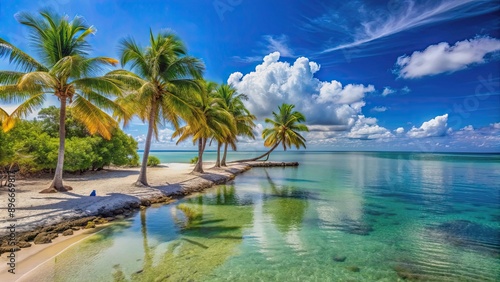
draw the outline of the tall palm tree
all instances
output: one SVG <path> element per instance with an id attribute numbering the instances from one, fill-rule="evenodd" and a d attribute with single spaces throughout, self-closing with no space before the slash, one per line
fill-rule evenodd
<path id="1" fill-rule="evenodd" d="M 295 105 L 283 103 L 282 105 L 278 107 L 278 113 L 273 112 L 274 119 L 265 118 L 265 122 L 270 123 L 273 127 L 264 129 L 262 135 L 263 139 L 265 139 L 264 145 L 271 148 L 269 151 L 260 156 L 255 158 L 237 161 L 237 162 L 254 161 L 267 157 L 281 144 L 282 144 L 284 150 L 293 146 L 295 146 L 298 150 L 301 146 L 306 148 L 305 144 L 306 140 L 299 132 L 304 131 L 309 132 L 308 127 L 300 122 L 305 122 L 305 116 L 301 113 L 297 111 L 293 111 Z"/>
<path id="2" fill-rule="evenodd" d="M 43 105 L 48 95 L 55 95 L 60 103 L 59 136 L 59 148 L 57 165 L 54 177 L 49 187 L 41 192 L 54 192 L 72 190 L 63 185 L 63 175 L 65 144 L 65 124 L 67 107 L 71 107 L 73 116 L 84 124 L 91 134 L 98 133 L 109 140 L 113 129 L 119 124 L 103 110 L 113 111 L 117 114 L 127 116 L 126 112 L 111 99 L 122 94 L 120 83 L 112 76 L 98 76 L 106 67 L 115 65 L 119 61 L 106 57 L 88 58 L 90 47 L 87 41 L 87 37 L 95 32 L 95 28 L 87 25 L 81 17 L 75 17 L 70 22 L 66 16 L 59 16 L 47 11 L 42 11 L 38 17 L 28 13 L 19 13 L 16 17 L 19 22 L 29 28 L 31 32 L 30 40 L 38 54 L 40 61 L 29 55 L 0 37 L 0 58 L 9 58 L 10 63 L 17 67 L 16 71 L 0 71 L 0 100 L 12 103 L 22 103 L 9 115 L 2 111 L 2 126 L 4 131 L 10 130 L 18 119 L 25 117 Z"/>
<path id="3" fill-rule="evenodd" d="M 235 129 L 235 124 L 230 113 L 222 107 L 222 101 L 214 93 L 217 86 L 214 82 L 200 82 L 203 86 L 201 91 L 198 92 L 197 99 L 195 102 L 195 106 L 202 112 L 202 118 L 204 122 L 200 124 L 199 122 L 193 123 L 188 122 L 188 124 L 176 130 L 173 136 L 175 137 L 179 136 L 178 143 L 185 140 L 189 137 L 192 137 L 193 142 L 198 142 L 198 161 L 193 171 L 196 172 L 203 173 L 203 158 L 202 158 L 208 139 L 212 138 L 219 142 L 218 149 L 220 149 L 220 142 L 229 136 Z"/>
<path id="4" fill-rule="evenodd" d="M 243 136 L 255 139 L 254 133 L 253 132 L 255 116 L 251 114 L 242 101 L 248 100 L 248 95 L 237 93 L 235 88 L 230 85 L 224 84 L 217 89 L 216 94 L 221 100 L 223 106 L 233 117 L 235 124 L 235 130 L 224 141 L 224 150 L 221 162 L 220 163 L 221 166 L 226 166 L 226 161 L 228 145 L 231 145 L 232 149 L 237 150 L 236 146 L 237 136 Z"/>
<path id="5" fill-rule="evenodd" d="M 148 123 L 148 129 L 140 173 L 136 184 L 148 186 L 146 171 L 153 132 L 158 139 L 158 130 L 159 126 L 169 121 L 177 130 L 181 119 L 197 126 L 203 123 L 200 111 L 192 104 L 195 97 L 194 92 L 199 91 L 200 86 L 197 80 L 201 78 L 204 66 L 200 60 L 187 55 L 187 51 L 182 41 L 176 36 L 167 32 L 160 32 L 155 37 L 150 30 L 150 46 L 142 49 L 131 37 L 121 40 L 121 65 L 125 66 L 130 63 L 130 67 L 134 73 L 122 70 L 116 71 L 111 73 L 121 77 L 122 81 L 140 86 L 119 102 L 128 107 L 132 107 L 141 119 Z"/>

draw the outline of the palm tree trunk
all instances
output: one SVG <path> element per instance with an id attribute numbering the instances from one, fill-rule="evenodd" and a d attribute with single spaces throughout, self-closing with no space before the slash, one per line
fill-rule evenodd
<path id="1" fill-rule="evenodd" d="M 231 163 L 239 162 L 243 162 L 256 161 L 263 158 L 267 156 L 268 158 L 271 153 L 272 152 L 277 148 L 280 143 L 279 141 L 278 143 L 273 146 L 269 151 L 258 157 L 250 159 L 247 159 L 234 161 Z"/>
<path id="2" fill-rule="evenodd" d="M 59 144 L 58 159 L 54 177 L 50 185 L 47 189 L 42 190 L 40 193 L 48 193 L 61 192 L 65 192 L 72 189 L 70 186 L 64 187 L 63 182 L 64 152 L 65 154 L 65 131 L 66 109 L 66 98 L 61 96 L 60 101 L 60 109 L 59 132 Z"/>
<path id="3" fill-rule="evenodd" d="M 149 186 L 148 182 L 147 181 L 147 164 L 150 151 L 152 137 L 154 126 L 154 119 L 157 107 L 153 104 L 148 122 L 148 130 L 145 143 L 145 147 L 140 172 L 138 179 L 135 184 L 138 186 Z"/>
<path id="4" fill-rule="evenodd" d="M 204 138 L 200 138 L 198 141 L 198 160 L 194 169 L 193 168 L 193 172 L 204 173 L 203 166 L 203 158 L 202 160 L 204 148 L 204 143 L 206 143 L 206 139 Z"/>
<path id="5" fill-rule="evenodd" d="M 146 211 L 145 209 L 141 209 L 140 213 L 141 227 L 141 231 L 143 238 L 144 258 L 143 272 L 145 269 L 146 271 L 151 269 L 153 261 L 152 259 L 153 257 L 151 253 L 151 249 L 149 247 L 147 234 L 146 215 Z"/>
<path id="6" fill-rule="evenodd" d="M 220 150 L 222 145 L 220 141 L 218 141 L 217 148 L 217 157 L 215 167 L 221 167 L 220 162 Z"/>
<path id="7" fill-rule="evenodd" d="M 226 167 L 227 165 L 226 164 L 226 160 L 228 147 L 228 143 L 225 143 L 224 148 L 224 150 L 221 162 L 221 166 L 222 166 Z"/>

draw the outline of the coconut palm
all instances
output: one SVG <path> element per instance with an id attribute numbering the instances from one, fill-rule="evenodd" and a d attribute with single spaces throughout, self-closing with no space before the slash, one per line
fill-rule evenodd
<path id="1" fill-rule="evenodd" d="M 237 149 L 236 145 L 237 137 L 239 136 L 243 136 L 254 139 L 255 137 L 253 132 L 255 116 L 251 114 L 242 101 L 248 101 L 248 95 L 237 93 L 235 88 L 230 85 L 224 84 L 217 89 L 216 96 L 220 98 L 223 106 L 233 116 L 236 131 L 232 132 L 224 142 L 224 150 L 222 158 L 220 162 L 220 166 L 226 166 L 226 160 L 228 147 L 230 144 L 233 150 Z"/>
<path id="2" fill-rule="evenodd" d="M 296 107 L 294 105 L 284 103 L 278 107 L 278 113 L 273 112 L 274 119 L 265 118 L 265 122 L 270 123 L 273 127 L 264 129 L 262 135 L 263 139 L 265 139 L 264 145 L 271 148 L 269 151 L 258 157 L 251 159 L 241 160 L 237 162 L 254 161 L 267 157 L 267 158 L 281 143 L 285 151 L 294 145 L 298 150 L 301 146 L 306 148 L 305 144 L 306 140 L 299 132 L 304 131 L 309 131 L 306 125 L 305 125 L 300 122 L 305 122 L 305 117 L 302 113 L 292 110 Z"/>
<path id="3" fill-rule="evenodd" d="M 177 129 L 180 125 L 180 119 L 200 127 L 203 121 L 198 110 L 193 104 L 194 94 L 200 87 L 197 80 L 201 78 L 204 66 L 200 60 L 187 55 L 187 51 L 182 41 L 172 33 L 166 32 L 161 32 L 154 36 L 150 30 L 150 46 L 142 48 L 131 38 L 124 39 L 120 42 L 121 48 L 121 64 L 125 67 L 128 63 L 134 73 L 122 70 L 112 72 L 117 76 L 121 76 L 122 81 L 134 84 L 138 84 L 138 88 L 119 102 L 128 107 L 132 107 L 143 121 L 148 123 L 148 129 L 140 173 L 136 184 L 148 186 L 146 171 L 153 133 L 158 140 L 159 126 L 167 122 L 172 124 Z"/>
<path id="4" fill-rule="evenodd" d="M 198 160 L 193 171 L 196 172 L 203 173 L 203 161 L 202 157 L 208 140 L 212 138 L 218 142 L 218 158 L 219 160 L 220 145 L 222 141 L 226 139 L 230 134 L 236 130 L 234 121 L 232 115 L 222 107 L 222 101 L 214 93 L 217 86 L 214 82 L 200 82 L 203 86 L 201 90 L 196 97 L 195 105 L 202 113 L 202 118 L 204 122 L 200 124 L 199 122 L 193 123 L 188 122 L 188 124 L 180 128 L 174 133 L 174 137 L 179 137 L 178 143 L 185 140 L 189 137 L 192 137 L 193 142 L 198 142 Z"/>
<path id="5" fill-rule="evenodd" d="M 0 71 L 0 101 L 12 103 L 21 103 L 9 116 L 5 111 L 1 111 L 2 125 L 4 131 L 9 131 L 20 118 L 24 118 L 43 105 L 49 95 L 55 95 L 60 103 L 59 136 L 59 148 L 57 165 L 54 177 L 49 187 L 41 192 L 49 192 L 66 191 L 72 189 L 63 185 L 63 174 L 65 143 L 65 124 L 67 107 L 71 107 L 73 116 L 84 124 L 91 134 L 97 133 L 109 140 L 112 131 L 118 123 L 103 110 L 113 111 L 123 116 L 127 116 L 126 111 L 111 100 L 113 97 L 120 96 L 122 92 L 119 81 L 111 76 L 99 76 L 106 66 L 114 66 L 118 61 L 112 58 L 102 57 L 88 58 L 90 47 L 87 41 L 87 37 L 95 32 L 95 28 L 87 25 L 81 17 L 76 17 L 69 21 L 67 16 L 59 16 L 47 11 L 42 11 L 38 17 L 28 13 L 20 13 L 16 15 L 17 21 L 28 27 L 31 32 L 30 40 L 38 55 L 39 61 L 0 37 L 0 58 L 9 58 L 10 63 L 17 67 L 16 71 Z"/>

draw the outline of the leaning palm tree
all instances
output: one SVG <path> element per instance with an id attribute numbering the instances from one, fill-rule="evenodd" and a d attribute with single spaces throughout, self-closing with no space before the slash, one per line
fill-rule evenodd
<path id="1" fill-rule="evenodd" d="M 305 144 L 306 140 L 299 132 L 304 131 L 309 131 L 307 126 L 301 123 L 306 121 L 305 116 L 301 113 L 297 111 L 293 111 L 295 105 L 287 104 L 284 103 L 278 107 L 279 112 L 277 113 L 273 112 L 274 119 L 265 118 L 265 122 L 270 123 L 273 127 L 264 129 L 262 135 L 263 139 L 265 139 L 264 145 L 271 148 L 269 151 L 260 156 L 255 158 L 237 161 L 237 162 L 254 161 L 261 159 L 267 156 L 266 161 L 272 151 L 274 151 L 281 143 L 285 151 L 294 145 L 298 150 L 301 146 L 306 148 Z"/>
<path id="2" fill-rule="evenodd" d="M 237 93 L 236 89 L 231 85 L 223 84 L 217 88 L 216 96 L 220 98 L 222 102 L 222 107 L 232 114 L 235 124 L 235 129 L 224 141 L 224 149 L 222 158 L 220 162 L 220 166 L 226 166 L 226 160 L 228 147 L 230 144 L 233 150 L 237 150 L 236 144 L 238 136 L 243 136 L 254 139 L 255 137 L 253 132 L 255 116 L 251 114 L 242 101 L 248 101 L 248 95 Z"/>
<path id="3" fill-rule="evenodd" d="M 121 77 L 122 81 L 139 86 L 120 102 L 128 108 L 132 108 L 142 120 L 148 123 L 148 129 L 140 173 L 136 184 L 140 186 L 148 186 L 146 171 L 153 133 L 158 140 L 159 126 L 167 122 L 172 124 L 177 129 L 180 125 L 180 119 L 198 126 L 203 122 L 200 111 L 193 104 L 194 94 L 200 87 L 197 80 L 201 78 L 204 66 L 200 60 L 187 55 L 186 47 L 178 37 L 168 32 L 160 32 L 155 37 L 150 30 L 150 46 L 142 48 L 131 38 L 127 38 L 121 41 L 121 64 L 125 66 L 130 63 L 130 67 L 134 73 L 123 70 L 114 71 L 113 74 Z"/>
<path id="4" fill-rule="evenodd" d="M 212 82 L 200 82 L 203 86 L 201 91 L 198 93 L 195 105 L 202 114 L 203 123 L 189 123 L 175 131 L 173 137 L 179 137 L 178 143 L 183 141 L 190 137 L 192 137 L 193 142 L 198 142 L 198 160 L 194 169 L 193 172 L 203 173 L 203 154 L 208 140 L 212 138 L 218 142 L 218 147 L 219 151 L 218 156 L 219 159 L 220 147 L 220 143 L 235 130 L 235 124 L 230 113 L 221 106 L 222 102 L 214 93 L 217 85 Z"/>
<path id="5" fill-rule="evenodd" d="M 65 144 L 65 124 L 67 107 L 71 107 L 73 116 L 84 124 L 91 134 L 98 133 L 108 140 L 111 136 L 112 130 L 119 124 L 103 110 L 113 111 L 117 114 L 127 116 L 126 111 L 115 103 L 112 98 L 121 95 L 122 91 L 119 81 L 111 76 L 98 76 L 106 67 L 115 65 L 118 61 L 112 58 L 102 57 L 88 58 L 90 47 L 87 41 L 87 37 L 95 32 L 95 28 L 87 25 L 81 17 L 76 17 L 70 22 L 66 16 L 62 17 L 47 11 L 41 11 L 39 17 L 26 13 L 19 13 L 16 17 L 19 22 L 29 28 L 31 32 L 30 40 L 40 60 L 36 59 L 0 37 L 0 58 L 8 57 L 10 62 L 17 67 L 16 71 L 0 71 L 0 101 L 21 104 L 9 115 L 2 111 L 2 126 L 4 131 L 9 131 L 20 118 L 24 118 L 43 105 L 48 95 L 54 95 L 59 101 L 60 106 L 59 133 L 59 148 L 57 164 L 54 177 L 49 187 L 41 192 L 54 192 L 72 190 L 63 185 L 63 175 Z"/>

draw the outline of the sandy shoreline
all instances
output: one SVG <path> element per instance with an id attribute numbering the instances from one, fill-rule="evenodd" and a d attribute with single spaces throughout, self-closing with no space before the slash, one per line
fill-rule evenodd
<path id="1" fill-rule="evenodd" d="M 117 168 L 81 175 L 75 175 L 65 176 L 65 185 L 72 186 L 73 190 L 65 193 L 43 194 L 38 193 L 49 185 L 51 179 L 36 179 L 16 180 L 16 190 L 15 201 L 16 205 L 15 218 L 16 232 L 20 233 L 78 218 L 105 214 L 121 208 L 128 207 L 133 203 L 138 204 L 143 200 L 165 197 L 180 196 L 202 190 L 213 185 L 223 183 L 232 178 L 237 174 L 250 168 L 248 164 L 233 164 L 225 168 L 207 168 L 204 174 L 192 174 L 193 164 L 173 163 L 148 169 L 148 181 L 151 187 L 138 187 L 134 185 L 139 173 L 139 168 Z M 7 187 L 0 187 L 0 227 L 0 237 L 8 235 L 9 231 L 6 227 L 10 226 L 9 214 L 6 208 L 8 206 Z M 92 190 L 96 190 L 96 197 L 89 196 Z M 206 167 L 212 167 L 208 163 Z"/>
<path id="2" fill-rule="evenodd" d="M 91 229 L 82 229 L 82 223 L 74 224 L 79 221 L 86 223 L 89 218 L 94 222 L 103 218 L 121 217 L 132 214 L 135 209 L 158 202 L 167 202 L 175 198 L 179 198 L 231 180 L 237 175 L 253 167 L 286 166 L 295 166 L 299 163 L 265 162 L 232 163 L 223 168 L 214 168 L 212 163 L 205 164 L 205 174 L 191 173 L 194 165 L 181 163 L 164 164 L 158 167 L 148 168 L 148 181 L 151 187 L 138 187 L 134 185 L 139 173 L 139 168 L 116 168 L 80 175 L 65 175 L 65 185 L 72 186 L 73 190 L 65 193 L 43 194 L 38 193 L 49 185 L 51 179 L 16 179 L 16 208 L 15 212 L 16 240 L 30 243 L 31 247 L 21 249 L 15 253 L 16 257 L 17 279 L 65 249 L 105 227 L 101 225 Z M 7 209 L 9 196 L 6 187 L 0 187 L 0 235 L 2 247 L 7 247 L 8 228 L 12 222 Z M 8 272 L 8 257 L 10 250 L 0 255 L 0 281 L 12 278 L 12 274 Z M 56 236 L 50 244 L 33 244 L 33 237 L 28 240 L 26 236 L 42 232 L 48 233 Z M 76 227 L 73 236 L 60 236 L 63 230 L 70 229 Z M 96 196 L 89 196 L 92 190 L 96 190 Z"/>

